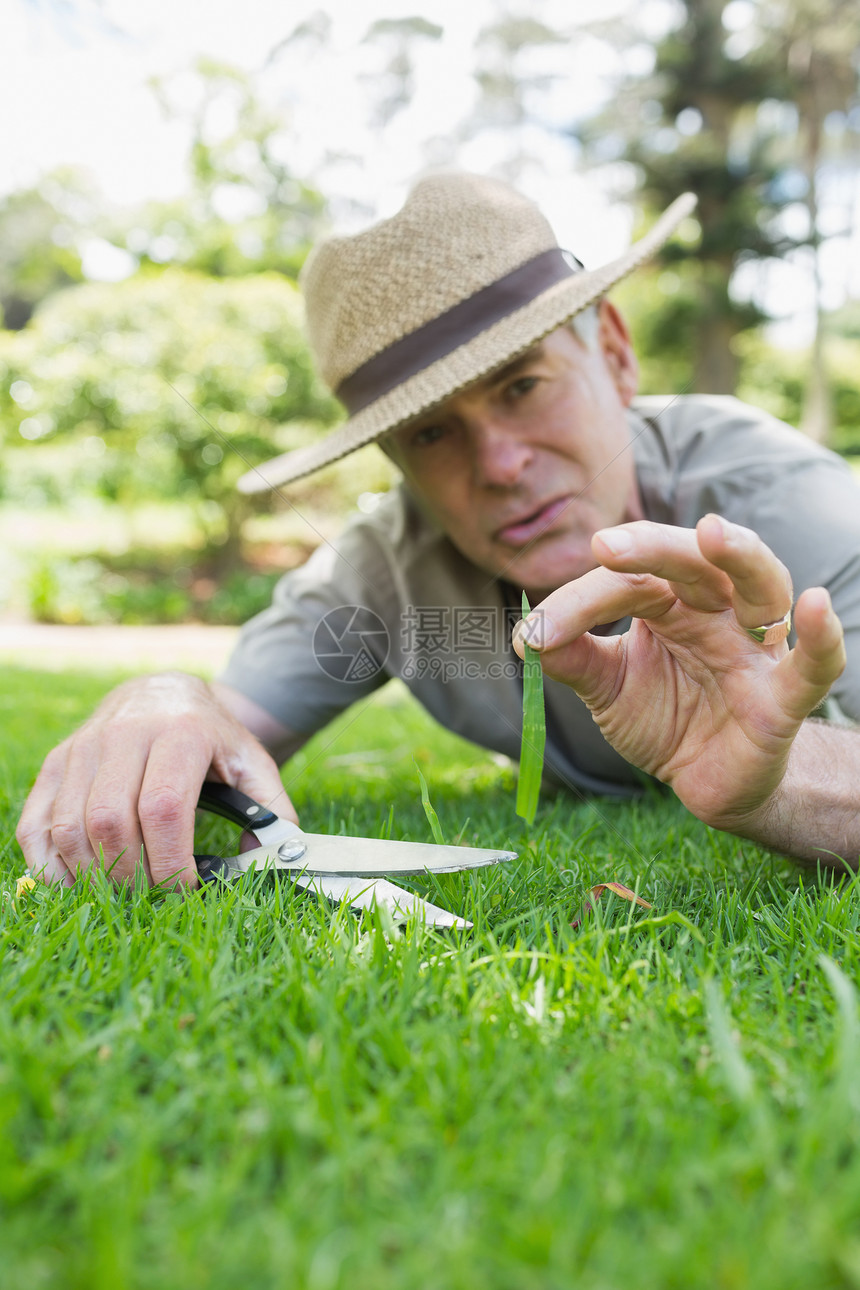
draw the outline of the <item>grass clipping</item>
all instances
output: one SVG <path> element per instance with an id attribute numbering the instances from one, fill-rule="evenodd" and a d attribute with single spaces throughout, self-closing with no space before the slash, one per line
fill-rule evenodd
<path id="1" fill-rule="evenodd" d="M 437 814 L 430 799 L 426 780 L 417 762 L 413 756 L 413 760 L 419 779 L 422 804 L 436 844 L 445 846 L 445 840 Z"/>
<path id="2" fill-rule="evenodd" d="M 546 735 L 543 677 L 539 654 L 523 639 L 523 720 L 519 772 L 517 788 L 516 813 L 530 825 L 534 822 L 537 808 L 543 769 Z M 531 612 L 528 600 L 524 591 L 522 598 L 523 619 Z"/>

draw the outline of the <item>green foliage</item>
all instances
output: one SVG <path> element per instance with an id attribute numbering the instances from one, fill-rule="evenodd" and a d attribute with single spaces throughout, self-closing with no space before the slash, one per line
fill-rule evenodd
<path id="1" fill-rule="evenodd" d="M 473 822 L 463 842 L 520 847 L 518 863 L 413 882 L 414 887 L 476 921 L 474 933 L 447 934 L 352 916 L 267 879 L 186 898 L 91 883 L 15 896 L 21 861 L 11 841 L 0 856 L 0 951 L 5 979 L 0 1006 L 0 1162 L 5 1286 L 149 1290 L 175 1285 L 221 1290 L 291 1285 L 342 1290 L 523 1290 L 731 1286 L 736 1290 L 855 1285 L 860 1204 L 860 1104 L 857 1093 L 860 891 L 856 881 L 819 880 L 695 822 L 670 798 L 629 802 L 544 800 L 532 830 L 511 819 L 510 774 L 384 690 L 362 715 L 351 713 L 307 747 L 285 775 L 307 829 L 425 838 L 427 827 L 406 748 L 420 749 L 444 831 L 455 837 L 467 813 Z M 107 680 L 7 671 L 0 686 L 0 836 L 9 836 L 23 794 L 47 748 L 83 717 Z M 573 931 L 591 885 L 607 878 L 627 881 L 654 905 L 648 912 L 609 896 Z M 205 846 L 227 849 L 236 839 L 222 824 Z"/>
<path id="2" fill-rule="evenodd" d="M 58 289 L 81 281 L 83 276 L 80 255 L 75 244 L 87 202 L 80 183 L 68 170 L 44 178 L 36 187 L 11 193 L 0 201 L 0 326 L 18 330 L 28 322 L 36 306 Z"/>
<path id="3" fill-rule="evenodd" d="M 135 552 L 125 557 L 88 557 L 75 559 L 44 555 L 33 563 L 27 578 L 28 610 L 34 621 L 69 624 L 151 624 L 193 621 L 215 624 L 240 625 L 267 606 L 280 572 L 262 572 L 244 569 L 220 573 L 216 566 L 190 563 L 188 552 L 168 554 Z"/>
<path id="4" fill-rule="evenodd" d="M 182 500 L 197 517 L 202 541 L 220 541 L 235 553 L 240 525 L 250 506 L 234 490 L 239 474 L 274 452 L 304 443 L 334 419 L 336 406 L 314 377 L 302 331 L 297 291 L 288 281 L 274 274 L 218 282 L 179 270 L 143 274 L 120 284 L 78 287 L 48 301 L 24 333 L 0 335 L 0 422 L 35 457 L 43 447 L 65 441 L 76 451 L 63 485 L 67 497 L 90 489 L 123 506 L 148 497 Z"/>
<path id="5" fill-rule="evenodd" d="M 767 191 L 777 171 L 755 125 L 753 105 L 772 91 L 769 69 L 725 54 L 721 19 L 723 0 L 687 0 L 678 9 L 679 24 L 656 46 L 654 72 L 628 83 L 629 100 L 614 116 L 615 128 L 623 130 L 625 158 L 635 164 L 641 181 L 641 192 L 653 209 L 661 210 L 682 191 L 691 190 L 700 198 L 695 220 L 699 236 L 673 241 L 661 254 L 661 263 L 678 273 L 689 262 L 693 268 L 683 273 L 684 295 L 665 300 L 663 331 L 685 355 L 694 388 L 715 393 L 734 393 L 738 363 L 731 349 L 732 336 L 762 320 L 762 312 L 730 295 L 732 274 L 745 257 L 776 255 L 785 245 L 765 232 L 773 209 Z M 600 149 L 599 122 L 593 122 L 584 131 Z"/>
<path id="6" fill-rule="evenodd" d="M 839 309 L 828 315 L 828 332 L 835 337 L 842 337 L 855 340 L 860 340 L 860 300 L 849 300 Z"/>
<path id="7" fill-rule="evenodd" d="M 612 291 L 612 299 L 621 310 L 631 330 L 636 355 L 640 365 L 640 393 L 686 393 L 693 385 L 693 355 L 691 349 L 691 337 L 701 314 L 701 304 L 690 266 L 666 268 L 646 266 Z"/>
<path id="8" fill-rule="evenodd" d="M 149 203 L 122 227 L 113 231 L 112 240 L 135 257 L 141 267 L 157 270 L 170 266 L 196 271 L 217 279 L 274 271 L 295 281 L 310 248 L 310 229 L 321 224 L 322 199 L 316 192 L 296 183 L 296 201 L 315 207 L 315 216 L 303 216 L 298 212 L 287 215 L 269 206 L 241 219 L 229 220 L 219 215 L 198 199 L 178 199 L 168 202 Z"/>
<path id="9" fill-rule="evenodd" d="M 792 425 L 799 425 L 803 403 L 806 363 L 793 353 L 777 350 L 765 343 L 759 335 L 752 334 L 738 339 L 737 347 L 742 363 L 742 373 L 737 395 Z"/>
<path id="10" fill-rule="evenodd" d="M 738 395 L 795 426 L 800 425 L 806 392 L 808 354 L 776 349 L 766 344 L 758 335 L 739 337 L 738 352 L 742 361 L 742 374 Z M 858 373 L 856 341 L 848 337 L 830 337 L 828 345 L 828 379 L 833 410 L 833 428 L 830 446 L 840 453 L 852 455 L 860 454 L 860 377 Z"/>
<path id="11" fill-rule="evenodd" d="M 558 85 L 569 73 L 569 64 L 563 53 L 570 48 L 571 32 L 547 25 L 532 6 L 520 11 L 507 6 L 494 12 L 490 20 L 476 35 L 474 76 L 477 92 L 471 113 L 460 128 L 461 139 L 471 142 L 486 130 L 504 132 L 505 154 L 497 170 L 515 183 L 520 172 L 527 172 L 534 160 L 531 130 L 545 128 L 541 113 L 551 106 Z M 550 129 L 554 135 L 557 128 L 554 124 Z"/>

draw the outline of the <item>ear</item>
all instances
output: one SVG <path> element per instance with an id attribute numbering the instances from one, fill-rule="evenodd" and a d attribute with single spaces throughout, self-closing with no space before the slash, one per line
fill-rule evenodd
<path id="1" fill-rule="evenodd" d="M 632 345 L 629 330 L 620 312 L 609 300 L 603 299 L 599 306 L 599 321 L 598 342 L 606 360 L 611 375 L 624 406 L 629 406 L 638 389 L 639 367 Z"/>

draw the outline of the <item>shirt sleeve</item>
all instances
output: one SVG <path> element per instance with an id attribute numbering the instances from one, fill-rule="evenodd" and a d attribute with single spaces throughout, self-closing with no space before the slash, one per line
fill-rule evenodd
<path id="1" fill-rule="evenodd" d="M 380 589 L 385 579 L 385 562 L 364 534 L 348 527 L 334 544 L 323 543 L 303 566 L 284 575 L 275 587 L 271 606 L 245 624 L 221 680 L 257 703 L 290 730 L 309 736 L 350 705 L 368 696 L 388 679 L 385 667 L 389 651 L 389 634 L 379 610 Z"/>
<path id="2" fill-rule="evenodd" d="M 826 586 L 844 628 L 847 658 L 846 669 L 831 690 L 844 716 L 860 722 L 860 487 L 846 462 L 789 427 L 734 399 L 702 401 L 705 410 L 698 420 L 699 431 L 687 439 L 677 464 L 676 522 L 691 526 L 709 510 L 756 531 L 787 567 L 792 578 L 794 599 L 811 586 Z"/>
<path id="3" fill-rule="evenodd" d="M 860 721 L 860 489 L 849 473 L 824 460 L 815 459 L 781 479 L 763 483 L 757 491 L 751 511 L 742 507 L 737 520 L 755 529 L 786 566 L 791 574 L 795 601 L 804 589 L 815 586 L 826 586 L 845 632 L 846 668 L 831 690 L 842 712 L 853 721 Z M 727 518 L 734 519 L 731 506 L 726 506 Z"/>

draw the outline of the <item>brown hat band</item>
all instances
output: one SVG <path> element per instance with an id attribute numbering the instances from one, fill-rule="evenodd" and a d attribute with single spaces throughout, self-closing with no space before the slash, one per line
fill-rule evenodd
<path id="1" fill-rule="evenodd" d="M 471 340 L 489 327 L 517 310 L 557 283 L 580 271 L 582 267 L 569 253 L 555 247 L 541 253 L 382 350 L 344 379 L 334 391 L 352 417 L 406 380 Z"/>

